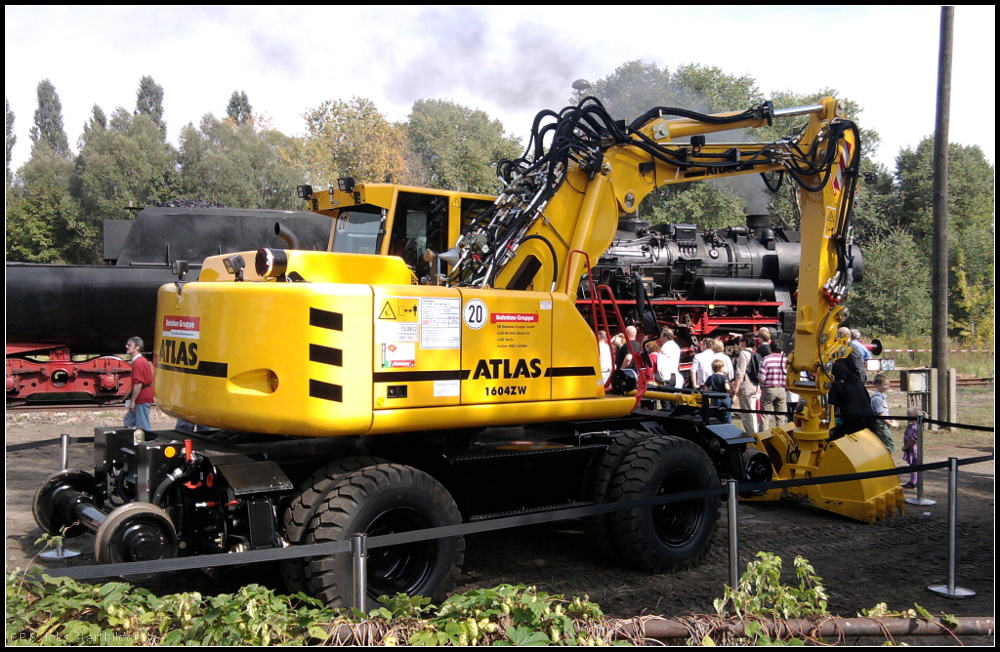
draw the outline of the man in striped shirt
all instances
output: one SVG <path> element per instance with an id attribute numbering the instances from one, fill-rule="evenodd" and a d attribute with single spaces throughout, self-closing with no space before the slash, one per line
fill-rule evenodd
<path id="1" fill-rule="evenodd" d="M 775 418 L 777 426 L 783 425 L 786 421 L 787 404 L 785 394 L 787 359 L 783 352 L 783 348 L 779 340 L 773 339 L 770 345 L 771 353 L 763 358 L 759 374 L 761 393 L 761 410 L 765 412 L 776 411 L 782 413 Z M 768 432 L 771 427 L 771 419 L 776 415 L 762 414 L 762 432 Z"/>

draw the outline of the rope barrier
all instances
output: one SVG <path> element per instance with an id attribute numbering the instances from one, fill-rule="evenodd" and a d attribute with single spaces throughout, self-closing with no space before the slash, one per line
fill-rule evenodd
<path id="1" fill-rule="evenodd" d="M 9 453 L 19 451 L 36 449 L 61 444 L 61 438 L 49 439 L 10 445 L 5 447 L 5 452 Z M 94 443 L 94 437 L 76 437 L 68 436 L 69 443 Z"/>
<path id="2" fill-rule="evenodd" d="M 367 540 L 367 548 L 371 549 L 435 539 L 453 537 L 542 523 L 571 520 L 613 512 L 649 508 L 666 504 L 722 495 L 727 492 L 726 486 L 645 499 L 555 510 L 372 537 Z M 351 552 L 352 541 L 346 541 L 285 548 L 205 555 L 149 561 L 84 566 L 47 570 L 46 574 L 55 577 L 68 577 L 79 580 L 228 566 L 260 562 L 312 557 Z M 916 466 L 908 466 L 861 473 L 800 479 L 738 484 L 739 491 L 752 491 L 833 483 L 945 468 L 949 466 L 949 460 Z M 994 454 L 958 460 L 960 466 L 980 463 L 994 460 Z"/>

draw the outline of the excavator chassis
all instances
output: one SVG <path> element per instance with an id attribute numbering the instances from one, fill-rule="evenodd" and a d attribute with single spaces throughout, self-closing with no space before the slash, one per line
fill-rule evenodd
<path id="1" fill-rule="evenodd" d="M 53 534 L 94 532 L 97 561 L 107 563 L 256 550 L 345 539 L 358 530 L 371 536 L 539 512 L 719 487 L 721 478 L 735 477 L 745 482 L 763 479 L 746 475 L 753 441 L 736 428 L 692 411 L 684 414 L 642 410 L 621 419 L 538 424 L 530 426 L 363 437 L 284 437 L 222 431 L 195 433 L 96 428 L 94 473 L 75 470 L 54 474 L 36 493 L 34 509 L 39 526 Z M 626 563 L 655 573 L 687 567 L 702 559 L 713 536 L 720 503 L 719 494 L 670 505 L 588 517 L 585 524 L 592 536 Z M 452 586 L 465 549 L 461 537 L 377 549 L 371 554 L 371 605 L 380 593 L 404 591 L 441 598 Z M 305 590 L 334 605 L 346 606 L 351 582 L 341 556 L 282 562 L 283 573 L 291 591 Z M 352 522 L 340 523 L 346 510 Z"/>

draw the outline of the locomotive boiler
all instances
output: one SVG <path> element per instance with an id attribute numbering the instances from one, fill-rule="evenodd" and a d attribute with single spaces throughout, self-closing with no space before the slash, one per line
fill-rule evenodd
<path id="1" fill-rule="evenodd" d="M 787 339 L 794 329 L 796 291 L 799 271 L 800 239 L 799 229 L 774 226 L 770 215 L 749 215 L 745 225 L 700 232 L 695 225 L 669 224 L 651 225 L 641 220 L 620 220 L 614 243 L 593 267 L 594 286 L 609 286 L 614 298 L 599 292 L 595 298 L 586 279 L 581 285 L 577 305 L 587 315 L 600 303 L 609 308 L 616 303 L 626 318 L 637 324 L 640 320 L 636 307 L 641 293 L 655 314 L 659 325 L 672 327 L 684 344 L 703 337 L 722 337 L 727 340 L 765 326 Z M 854 280 L 859 280 L 862 267 L 860 253 L 856 253 Z"/>

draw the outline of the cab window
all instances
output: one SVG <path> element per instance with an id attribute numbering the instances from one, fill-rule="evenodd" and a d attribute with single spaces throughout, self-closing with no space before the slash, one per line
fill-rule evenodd
<path id="1" fill-rule="evenodd" d="M 389 254 L 401 257 L 408 266 L 412 268 L 418 278 L 428 275 L 430 271 L 430 265 L 423 260 L 423 253 L 427 248 L 439 253 L 448 249 L 448 197 L 404 192 L 399 192 L 390 242 Z"/>
<path id="2" fill-rule="evenodd" d="M 342 253 L 376 254 L 379 234 L 382 220 L 381 209 L 373 208 L 369 211 L 353 209 L 349 211 L 341 210 L 333 225 L 334 233 L 333 247 L 332 251 Z"/>

